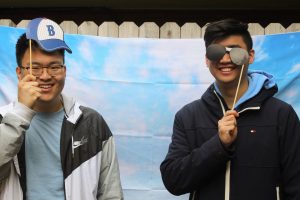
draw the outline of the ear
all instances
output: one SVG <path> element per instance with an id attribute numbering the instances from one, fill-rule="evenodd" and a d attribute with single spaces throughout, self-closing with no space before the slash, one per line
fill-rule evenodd
<path id="1" fill-rule="evenodd" d="M 255 53 L 254 49 L 251 49 L 249 52 L 249 64 L 252 64 L 254 62 L 255 58 Z"/>
<path id="2" fill-rule="evenodd" d="M 19 81 L 23 78 L 23 74 L 21 68 L 20 67 L 16 67 L 16 71 L 17 77 Z"/>
<path id="3" fill-rule="evenodd" d="M 209 60 L 206 56 L 205 54 L 205 58 L 206 66 L 209 67 Z"/>
<path id="4" fill-rule="evenodd" d="M 63 68 L 64 72 L 64 77 L 66 77 L 67 67 L 66 66 Z"/>

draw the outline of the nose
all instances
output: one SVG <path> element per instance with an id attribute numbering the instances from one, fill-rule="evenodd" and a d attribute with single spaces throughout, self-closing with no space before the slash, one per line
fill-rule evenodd
<path id="1" fill-rule="evenodd" d="M 219 62 L 222 63 L 231 63 L 232 62 L 230 57 L 229 52 L 226 52 Z"/>
<path id="2" fill-rule="evenodd" d="M 43 70 L 41 76 L 40 74 L 39 79 L 50 79 L 51 77 L 49 73 L 48 72 L 48 68 L 45 67 L 41 69 Z"/>

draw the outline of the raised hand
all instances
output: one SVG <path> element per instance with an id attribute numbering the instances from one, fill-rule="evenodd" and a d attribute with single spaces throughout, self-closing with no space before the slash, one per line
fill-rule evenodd
<path id="1" fill-rule="evenodd" d="M 223 145 L 226 147 L 230 146 L 236 139 L 237 137 L 237 123 L 236 118 L 240 115 L 234 110 L 231 110 L 227 111 L 223 117 L 223 118 L 218 121 L 218 131 L 219 137 Z"/>
<path id="2" fill-rule="evenodd" d="M 18 86 L 18 101 L 28 107 L 32 109 L 36 101 L 41 95 L 41 88 L 38 87 L 39 85 L 37 81 L 35 76 L 28 74 L 25 76 L 19 81 Z"/>

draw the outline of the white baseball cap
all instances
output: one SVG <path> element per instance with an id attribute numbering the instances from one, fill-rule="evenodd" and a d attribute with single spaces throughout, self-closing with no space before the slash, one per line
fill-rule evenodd
<path id="1" fill-rule="evenodd" d="M 61 27 L 55 22 L 49 19 L 45 18 L 36 18 L 32 20 L 29 23 L 27 27 L 26 34 L 27 39 L 31 39 L 36 41 L 42 49 L 49 52 L 61 49 L 63 49 L 69 52 L 70 53 L 72 53 L 72 51 L 65 42 L 64 39 L 64 33 Z"/>

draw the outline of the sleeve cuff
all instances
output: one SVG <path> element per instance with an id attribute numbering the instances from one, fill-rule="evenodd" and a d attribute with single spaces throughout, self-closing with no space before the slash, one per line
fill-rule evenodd
<path id="1" fill-rule="evenodd" d="M 35 111 L 22 104 L 18 102 L 16 102 L 13 109 L 12 113 L 13 113 L 18 116 L 20 117 L 29 123 L 32 119 L 36 113 Z"/>

